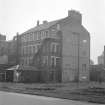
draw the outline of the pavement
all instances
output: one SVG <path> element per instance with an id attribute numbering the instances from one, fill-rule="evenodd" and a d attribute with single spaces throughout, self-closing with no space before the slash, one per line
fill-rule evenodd
<path id="1" fill-rule="evenodd" d="M 96 104 L 85 102 L 75 101 L 64 99 L 55 98 L 42 96 L 32 95 L 22 94 L 16 93 L 4 92 L 0 91 L 0 105 L 105 105 L 105 104 Z"/>

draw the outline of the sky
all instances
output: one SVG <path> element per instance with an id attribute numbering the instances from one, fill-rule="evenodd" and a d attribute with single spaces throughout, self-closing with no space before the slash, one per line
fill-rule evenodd
<path id="1" fill-rule="evenodd" d="M 7 40 L 11 40 L 16 34 L 18 31 L 20 34 L 33 27 L 36 26 L 37 19 L 38 21 L 39 19 L 41 24 L 43 20 L 45 20 L 50 21 L 66 17 L 68 13 L 68 9 L 69 10 L 73 9 L 79 11 L 81 14 L 82 12 L 82 23 L 87 30 L 89 31 L 91 39 L 91 59 L 95 62 L 93 63 L 97 63 L 97 56 L 101 55 L 104 49 L 105 41 L 105 0 L 0 0 L 0 33 L 6 35 L 7 39 Z"/>

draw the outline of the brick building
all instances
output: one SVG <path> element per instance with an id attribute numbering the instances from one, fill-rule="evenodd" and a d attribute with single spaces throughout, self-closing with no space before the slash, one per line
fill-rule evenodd
<path id="1" fill-rule="evenodd" d="M 37 22 L 37 26 L 32 28 L 25 32 L 20 35 L 19 34 L 20 40 L 20 48 L 19 53 L 20 57 L 19 60 L 21 65 L 32 65 L 37 66 L 38 69 L 39 67 L 39 70 L 43 71 L 42 76 L 46 77 L 46 81 L 61 81 L 65 82 L 78 80 L 81 81 L 88 81 L 89 79 L 89 69 L 90 49 L 90 37 L 89 33 L 84 27 L 82 24 L 82 17 L 80 13 L 76 11 L 72 10 L 70 11 L 68 11 L 68 16 L 62 19 L 56 20 L 51 22 L 43 21 L 43 24 L 40 24 L 38 20 Z"/>

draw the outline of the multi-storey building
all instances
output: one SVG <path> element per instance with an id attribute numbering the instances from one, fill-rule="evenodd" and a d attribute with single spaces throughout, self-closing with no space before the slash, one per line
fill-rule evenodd
<path id="1" fill-rule="evenodd" d="M 19 63 L 19 56 L 20 46 L 20 42 L 18 41 L 20 41 L 18 36 L 18 32 L 17 35 L 13 37 L 13 40 L 7 41 L 8 45 L 8 64 L 14 65 L 18 65 Z"/>
<path id="2" fill-rule="evenodd" d="M 103 51 L 103 55 L 102 53 L 99 57 L 98 55 L 98 64 L 100 64 L 104 65 L 104 53 Z"/>
<path id="3" fill-rule="evenodd" d="M 12 40 L 7 42 L 8 44 L 8 64 L 16 65 L 16 57 L 17 59 L 16 55 L 17 57 L 16 52 L 17 54 L 16 49 L 16 41 L 15 40 Z"/>
<path id="4" fill-rule="evenodd" d="M 8 63 L 7 48 L 6 37 L 7 36 L 0 34 L 0 64 L 4 64 Z"/>
<path id="5" fill-rule="evenodd" d="M 20 35 L 20 39 L 21 43 L 20 48 L 20 64 L 25 65 L 33 65 L 37 67 L 40 70 L 44 72 L 45 73 L 41 76 L 47 77 L 46 79 L 49 81 L 63 81 L 63 82 L 79 80 L 81 81 L 83 80 L 88 81 L 89 79 L 89 71 L 90 51 L 90 37 L 89 33 L 84 27 L 82 24 L 82 17 L 80 13 L 76 11 L 72 10 L 70 11 L 68 11 L 68 16 L 62 19 L 50 22 L 44 21 L 43 24 L 39 24 L 39 20 L 37 23 L 37 26 L 28 30 Z"/>

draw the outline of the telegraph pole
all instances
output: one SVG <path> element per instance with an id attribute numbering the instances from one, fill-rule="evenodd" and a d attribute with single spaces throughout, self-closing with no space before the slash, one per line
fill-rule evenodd
<path id="1" fill-rule="evenodd" d="M 104 47 L 104 69 L 105 67 L 105 45 Z"/>
<path id="2" fill-rule="evenodd" d="M 17 32 L 16 39 L 16 63 L 18 66 L 19 62 L 19 34 Z"/>

